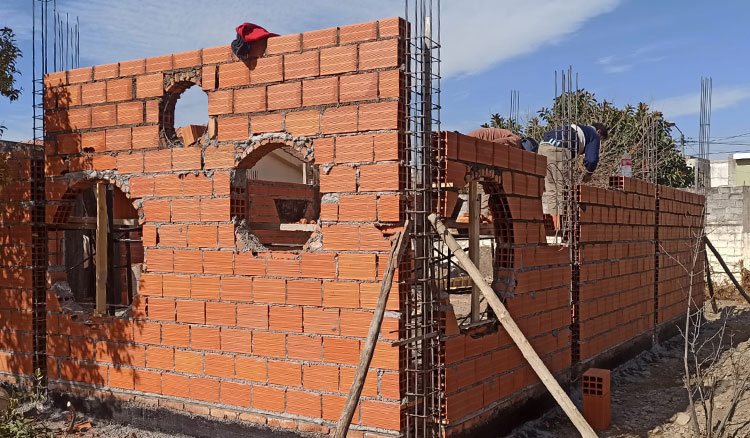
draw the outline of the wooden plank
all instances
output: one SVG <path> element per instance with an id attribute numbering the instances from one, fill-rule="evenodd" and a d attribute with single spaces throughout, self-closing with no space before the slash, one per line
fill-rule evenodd
<path id="1" fill-rule="evenodd" d="M 441 238 L 455 255 L 462 268 L 480 285 L 480 289 L 500 322 L 534 371 L 580 433 L 583 438 L 593 438 L 598 437 L 547 368 L 510 315 L 506 308 L 490 286 L 485 282 L 480 272 L 445 227 L 437 218 L 435 214 L 430 214 L 429 219 Z"/>
<path id="2" fill-rule="evenodd" d="M 364 347 L 360 355 L 359 363 L 343 410 L 336 428 L 335 438 L 342 438 L 346 437 L 354 412 L 359 401 L 368 370 L 371 362 L 381 327 L 394 273 L 401 257 L 409 241 L 408 235 L 411 224 L 407 219 L 403 231 L 398 234 L 391 250 L 387 267 L 383 277 L 377 303 L 369 329 Z"/>
<path id="3" fill-rule="evenodd" d="M 95 314 L 103 317 L 106 313 L 106 305 L 108 254 L 107 242 L 108 238 L 108 224 L 106 194 L 106 183 L 97 181 L 96 188 L 97 213 L 96 220 L 96 253 L 95 257 L 96 281 Z"/>
<path id="4" fill-rule="evenodd" d="M 481 202 L 481 196 L 478 192 L 478 182 L 475 180 L 469 183 L 469 193 L 468 197 L 469 207 L 469 258 L 473 264 L 478 265 L 480 256 L 480 228 L 481 222 L 480 218 Z M 471 305 L 471 323 L 478 322 L 481 316 L 480 311 L 480 302 L 481 292 L 478 284 L 472 280 Z"/>
<path id="5" fill-rule="evenodd" d="M 704 246 L 704 268 L 706 276 L 706 279 L 709 291 L 709 295 L 712 308 L 714 313 L 718 313 L 718 309 L 715 298 L 713 284 L 711 277 L 710 266 L 708 260 L 707 254 Z"/>
<path id="6" fill-rule="evenodd" d="M 750 298 L 747 294 L 744 289 L 737 280 L 720 255 L 708 238 L 704 236 L 705 243 L 711 250 L 714 255 L 717 259 L 724 270 L 737 289 L 738 291 L 747 302 L 750 303 Z"/>

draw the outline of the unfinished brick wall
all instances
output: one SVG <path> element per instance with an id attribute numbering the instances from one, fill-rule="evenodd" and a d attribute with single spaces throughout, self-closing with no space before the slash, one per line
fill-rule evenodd
<path id="1" fill-rule="evenodd" d="M 0 320 L 0 378 L 15 381 L 17 377 L 28 376 L 33 373 L 32 276 L 32 243 L 31 210 L 28 203 L 31 199 L 31 156 L 41 153 L 31 144 L 12 144 L 0 141 L 0 159 L 7 161 L 10 182 L 0 192 L 0 258 Z"/>
<path id="2" fill-rule="evenodd" d="M 70 314 L 57 305 L 55 293 L 49 293 L 48 372 L 52 386 L 103 393 L 112 391 L 125 398 L 150 396 L 166 406 L 230 416 L 299 430 L 324 432 L 339 415 L 350 386 L 375 303 L 393 234 L 402 227 L 404 84 L 402 73 L 404 22 L 398 18 L 271 38 L 244 63 L 234 58 L 227 46 L 55 73 L 47 76 L 46 123 L 47 132 L 48 222 L 55 223 L 57 212 L 69 203 L 71 188 L 101 180 L 113 182 L 131 201 L 142 222 L 145 268 L 134 303 L 126 316 L 98 318 Z M 248 169 L 268 152 L 284 146 L 319 169 L 321 202 L 319 226 L 305 250 L 255 253 L 237 250 L 231 207 L 234 169 Z M 394 434 L 400 430 L 399 348 L 391 345 L 399 336 L 399 285 L 395 286 L 353 428 Z M 181 93 L 191 86 L 199 86 L 209 95 L 208 132 L 197 144 L 185 146 L 176 135 L 172 113 Z"/>
<path id="3" fill-rule="evenodd" d="M 497 276 L 492 288 L 502 297 L 513 318 L 547 366 L 556 374 L 568 368 L 571 362 L 569 290 L 571 275 L 567 248 L 547 245 L 542 212 L 541 197 L 546 169 L 546 157 L 537 154 L 502 146 L 456 133 L 442 133 L 446 149 L 445 182 L 452 187 L 463 187 L 471 180 L 492 181 L 507 204 L 512 233 L 503 240 L 510 242 L 507 260 L 497 260 L 495 265 L 509 263 L 500 282 Z M 498 406 L 508 401 L 539 381 L 505 330 L 490 320 L 459 332 L 447 329 L 444 346 L 446 434 L 454 434 L 466 430 L 496 415 Z M 445 212 L 451 211 L 458 195 L 448 190 Z"/>
<path id="4" fill-rule="evenodd" d="M 685 312 L 692 270 L 694 306 L 703 303 L 703 252 L 693 253 L 697 237 L 702 231 L 703 196 L 624 177 L 612 177 L 610 190 L 583 185 L 578 188 L 579 209 L 579 268 L 571 267 L 568 247 L 548 245 L 544 232 L 541 198 L 546 161 L 542 156 L 449 132 L 442 134 L 447 160 L 444 174 L 447 190 L 445 212 L 451 212 L 457 196 L 450 192 L 450 187 L 462 187 L 472 179 L 495 180 L 499 193 L 506 199 L 512 226 L 509 281 L 493 283 L 493 288 L 503 298 L 509 311 L 544 362 L 560 378 L 566 379 L 572 365 L 590 363 L 606 352 L 654 329 L 655 323 L 666 327 Z M 532 390 L 540 390 L 540 381 L 527 364 L 502 327 L 497 327 L 491 322 L 457 329 L 452 311 L 443 312 L 446 322 L 445 353 L 445 433 L 450 436 L 468 431 L 527 398 Z"/>

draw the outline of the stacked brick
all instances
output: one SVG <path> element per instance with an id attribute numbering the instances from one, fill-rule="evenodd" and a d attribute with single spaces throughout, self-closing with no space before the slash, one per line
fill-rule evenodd
<path id="1" fill-rule="evenodd" d="M 27 144 L 13 144 L 0 142 L 0 159 L 6 160 L 10 181 L 0 192 L 0 243 L 1 259 L 0 272 L 0 350 L 0 378 L 10 380 L 33 374 L 33 362 L 32 355 L 34 348 L 33 340 L 32 289 L 32 238 L 31 213 L 28 203 L 31 199 L 31 164 L 30 159 L 36 148 Z"/>
<path id="2" fill-rule="evenodd" d="M 678 190 L 664 186 L 659 186 L 658 265 L 657 323 L 663 323 L 685 314 L 686 308 L 686 298 L 691 295 L 692 303 L 699 308 L 703 303 L 705 292 L 704 280 L 705 252 L 701 240 L 704 227 L 705 196 Z"/>
<path id="3" fill-rule="evenodd" d="M 295 222 L 306 224 L 310 220 L 315 220 L 315 208 L 317 193 L 312 185 L 283 182 L 270 182 L 258 180 L 249 180 L 247 189 L 249 209 L 246 217 L 256 223 L 278 224 L 282 223 L 277 204 L 288 202 L 296 203 L 292 207 L 299 216 L 294 218 Z M 253 229 L 253 232 L 263 244 L 285 245 L 285 244 L 301 246 L 310 238 L 310 232 L 300 231 L 288 231 Z"/>
<path id="4" fill-rule="evenodd" d="M 653 307 L 655 274 L 654 270 L 655 206 L 655 185 L 642 181 L 628 179 L 627 184 L 616 191 L 587 186 L 579 187 L 579 221 L 580 225 L 579 248 L 578 319 L 573 329 L 579 332 L 580 360 L 584 361 L 610 348 L 653 328 Z"/>
<path id="5" fill-rule="evenodd" d="M 404 22 L 398 18 L 271 38 L 247 63 L 236 60 L 227 46 L 49 74 L 46 104 L 48 200 L 47 221 L 64 220 L 60 213 L 81 186 L 103 179 L 113 182 L 137 209 L 143 229 L 146 267 L 130 312 L 123 318 L 73 316 L 61 308 L 53 291 L 49 293 L 49 378 L 54 387 L 156 401 L 161 405 L 312 432 L 325 432 L 340 415 L 372 314 L 394 234 L 403 224 L 404 152 Z M 236 250 L 232 203 L 234 168 L 249 168 L 272 149 L 283 146 L 295 150 L 320 169 L 321 207 L 316 251 L 272 251 L 255 253 Z M 400 427 L 399 348 L 392 345 L 399 337 L 399 284 L 395 285 L 360 405 L 353 420 L 354 429 L 395 435 Z M 209 99 L 208 132 L 196 145 L 184 145 L 175 137 L 172 112 L 180 93 L 192 85 L 202 87 Z"/>
<path id="6" fill-rule="evenodd" d="M 570 367 L 570 331 L 569 288 L 571 277 L 567 248 L 547 246 L 542 214 L 541 197 L 547 159 L 539 155 L 454 133 L 441 133 L 446 151 L 444 182 L 446 187 L 464 187 L 473 179 L 480 180 L 487 194 L 500 197 L 508 211 L 493 211 L 491 220 L 509 251 L 496 252 L 494 290 L 505 298 L 507 308 L 535 349 L 554 374 Z M 446 434 L 458 433 L 486 420 L 528 388 L 540 382 L 504 329 L 491 322 L 446 337 L 444 344 Z M 447 203 L 455 202 L 456 197 L 447 192 Z M 453 207 L 447 204 L 446 211 L 452 211 Z"/>

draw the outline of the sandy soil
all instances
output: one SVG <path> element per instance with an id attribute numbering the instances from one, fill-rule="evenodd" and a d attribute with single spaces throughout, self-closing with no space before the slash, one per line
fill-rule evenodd
<path id="1" fill-rule="evenodd" d="M 601 438 L 666 438 L 691 437 L 688 396 L 683 383 L 683 337 L 677 336 L 641 354 L 612 371 L 611 426 L 606 431 L 598 432 Z M 745 376 L 750 375 L 750 305 L 736 302 L 720 302 L 720 312 L 724 312 L 727 318 L 726 331 L 727 339 L 731 338 L 731 347 L 723 352 L 722 359 L 728 359 L 732 353 Z M 538 419 L 524 424 L 506 437 L 521 438 L 571 438 L 580 436 L 561 411 L 557 408 Z M 750 437 L 750 389 L 744 393 L 729 429 L 728 437 Z M 723 418 L 730 404 L 733 377 L 727 362 L 719 371 L 721 379 L 715 400 L 714 418 Z M 712 313 L 708 305 L 705 314 L 706 318 L 701 339 L 707 339 L 720 330 L 722 323 L 720 315 Z M 572 396 L 577 405 L 581 405 L 580 392 Z M 699 408 L 699 422 L 703 421 L 703 414 Z"/>

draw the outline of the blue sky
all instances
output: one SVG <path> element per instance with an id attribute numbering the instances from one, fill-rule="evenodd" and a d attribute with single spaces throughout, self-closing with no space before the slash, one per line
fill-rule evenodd
<path id="1" fill-rule="evenodd" d="M 750 83 L 748 54 L 750 1 L 729 0 L 707 4 L 692 1 L 664 0 L 656 2 L 612 0 L 443 0 L 442 21 L 443 127 L 466 132 L 482 124 L 493 112 L 508 113 L 510 89 L 520 90 L 521 119 L 532 116 L 537 109 L 550 104 L 554 94 L 554 71 L 572 66 L 579 74 L 579 85 L 619 105 L 643 101 L 664 112 L 689 137 L 697 137 L 700 76 L 712 76 L 714 85 L 711 136 L 719 138 L 750 132 Z M 227 44 L 233 39 L 235 25 L 248 20 L 279 34 L 306 31 L 404 14 L 402 0 L 361 1 L 319 0 L 296 1 L 288 0 L 219 0 L 208 2 L 193 0 L 165 0 L 159 1 L 57 0 L 58 10 L 81 17 L 81 67 Z M 25 57 L 20 61 L 22 98 L 14 104 L 0 98 L 0 124 L 8 127 L 3 139 L 22 140 L 31 137 L 31 0 L 4 0 L 0 5 L 0 25 L 13 28 Z M 728 151 L 750 151 L 750 136 L 729 140 L 740 145 L 712 145 L 713 158 L 722 159 Z M 200 116 L 205 112 L 201 103 L 192 99 L 186 112 Z M 688 145 L 688 154 L 698 147 Z"/>

